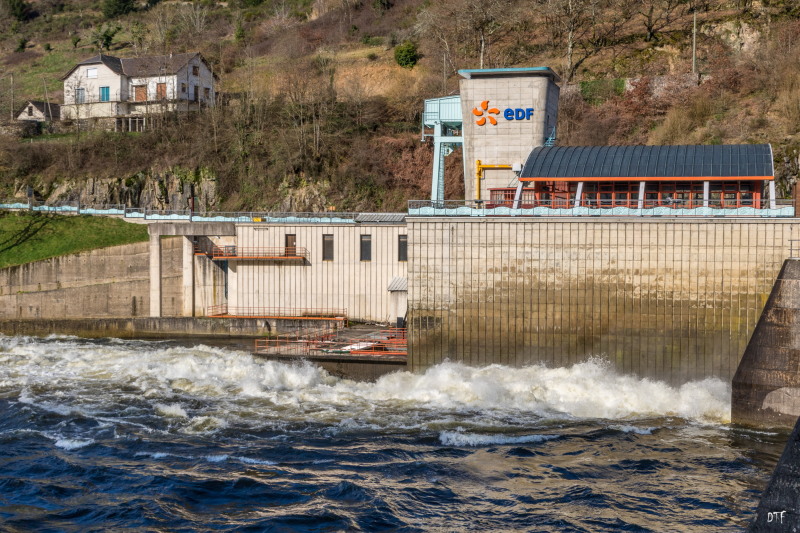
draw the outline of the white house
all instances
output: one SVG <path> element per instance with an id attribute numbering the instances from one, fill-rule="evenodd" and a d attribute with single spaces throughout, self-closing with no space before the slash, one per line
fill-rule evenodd
<path id="1" fill-rule="evenodd" d="M 216 77 L 200 53 L 185 53 L 156 56 L 121 58 L 101 54 L 81 62 L 74 67 L 62 78 L 64 83 L 64 103 L 61 109 L 61 120 L 113 119 L 115 129 L 128 130 L 139 130 L 145 127 L 148 115 L 174 111 L 185 112 L 204 106 L 214 106 L 216 97 L 215 86 Z"/>

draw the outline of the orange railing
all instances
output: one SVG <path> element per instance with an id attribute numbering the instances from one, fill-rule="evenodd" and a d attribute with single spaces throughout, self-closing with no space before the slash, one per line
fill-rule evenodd
<path id="1" fill-rule="evenodd" d="M 195 246 L 195 254 L 200 255 L 206 255 L 213 259 L 244 259 L 289 260 L 307 260 L 309 256 L 309 252 L 306 248 L 297 246 L 289 247 L 239 247 L 234 245 L 222 246 Z"/>
<path id="2" fill-rule="evenodd" d="M 407 353 L 406 330 L 394 329 L 381 332 L 383 338 L 342 338 L 337 330 L 314 330 L 302 335 L 284 336 L 268 339 L 256 339 L 254 352 L 267 355 L 271 354 L 284 356 L 339 355 L 404 357 Z"/>
<path id="3" fill-rule="evenodd" d="M 206 316 L 211 317 L 242 318 L 276 318 L 293 319 L 316 320 L 337 320 L 347 322 L 347 308 L 307 308 L 267 307 L 246 307 L 222 305 L 208 306 Z"/>

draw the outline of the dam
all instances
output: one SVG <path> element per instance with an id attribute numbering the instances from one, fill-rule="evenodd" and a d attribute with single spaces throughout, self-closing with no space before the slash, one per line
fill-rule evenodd
<path id="1" fill-rule="evenodd" d="M 678 385 L 711 376 L 730 382 L 749 343 L 780 270 L 800 229 L 792 202 L 777 198 L 770 145 L 643 147 L 559 147 L 556 138 L 558 78 L 549 68 L 463 70 L 461 95 L 425 101 L 421 136 L 435 145 L 430 199 L 410 202 L 406 213 L 239 213 L 147 212 L 123 209 L 117 214 L 149 223 L 150 243 L 0 270 L 0 319 L 179 317 L 221 321 L 257 319 L 275 334 L 290 320 L 312 329 L 320 319 L 378 323 L 407 328 L 407 368 L 419 373 L 447 360 L 473 365 L 566 367 L 593 358 L 606 360 L 619 372 Z M 465 189 L 470 200 L 448 200 L 443 194 L 443 159 L 459 147 L 463 152 Z M 103 264 L 92 280 L 84 279 L 85 267 Z M 108 288 L 125 286 L 124 297 Z"/>

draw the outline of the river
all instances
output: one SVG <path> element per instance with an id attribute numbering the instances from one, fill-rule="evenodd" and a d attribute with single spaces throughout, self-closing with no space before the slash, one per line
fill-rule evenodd
<path id="1" fill-rule="evenodd" d="M 224 348 L 156 341 L 90 340 L 61 336 L 44 338 L 0 336 L 0 523 L 9 531 L 199 530 L 274 531 L 741 531 L 751 518 L 789 433 L 737 429 L 730 425 L 730 385 L 714 378 L 677 387 L 615 373 L 601 358 L 567 368 L 439 365 L 422 374 L 394 373 L 371 384 L 339 379 L 312 365 L 274 362 Z"/>

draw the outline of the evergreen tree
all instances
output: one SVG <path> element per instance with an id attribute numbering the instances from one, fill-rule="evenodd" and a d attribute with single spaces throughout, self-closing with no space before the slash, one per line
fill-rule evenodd
<path id="1" fill-rule="evenodd" d="M 114 18 L 134 11 L 135 7 L 134 0 L 104 0 L 103 5 L 103 13 L 106 18 Z"/>
<path id="2" fill-rule="evenodd" d="M 30 15 L 31 9 L 29 4 L 24 0 L 4 0 L 7 6 L 9 12 L 12 17 L 19 21 L 24 21 L 28 19 Z"/>

